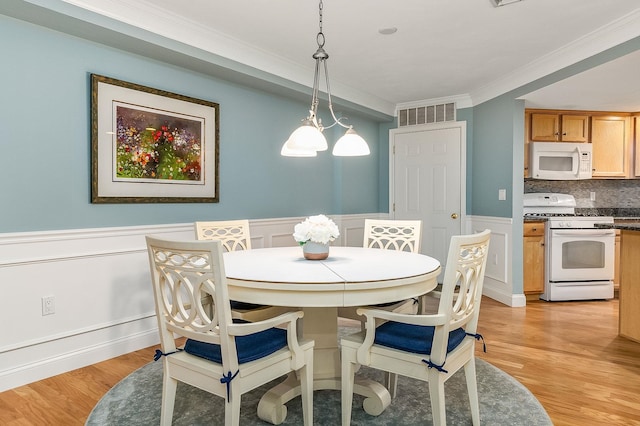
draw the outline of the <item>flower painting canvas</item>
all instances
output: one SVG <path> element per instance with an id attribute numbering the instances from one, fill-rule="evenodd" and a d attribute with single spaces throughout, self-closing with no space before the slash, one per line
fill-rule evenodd
<path id="1" fill-rule="evenodd" d="M 195 202 L 218 202 L 219 104 L 96 75 L 92 76 L 92 203 Z"/>
<path id="2" fill-rule="evenodd" d="M 191 182 L 195 183 L 201 181 L 202 149 L 202 120 L 192 119 L 125 106 L 117 105 L 116 110 L 116 150 L 114 171 L 117 180 L 169 180 Z"/>

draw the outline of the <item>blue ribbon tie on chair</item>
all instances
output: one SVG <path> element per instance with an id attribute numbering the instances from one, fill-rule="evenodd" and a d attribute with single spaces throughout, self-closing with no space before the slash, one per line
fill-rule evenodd
<path id="1" fill-rule="evenodd" d="M 487 352 L 486 347 L 486 345 L 484 339 L 482 335 L 478 333 L 474 334 L 470 333 L 466 333 L 466 335 L 473 337 L 477 340 L 479 341 L 482 340 L 483 348 L 483 352 L 485 353 Z"/>
<path id="2" fill-rule="evenodd" d="M 230 393 L 231 381 L 236 377 L 239 372 L 239 370 L 237 370 L 235 374 L 232 375 L 231 371 L 229 371 L 225 376 L 224 374 L 220 380 L 221 383 L 226 384 L 227 396 L 227 402 L 229 402 L 230 398 Z"/>
<path id="3" fill-rule="evenodd" d="M 429 360 L 423 359 L 422 362 L 426 363 L 429 369 L 430 368 L 434 368 L 441 372 L 446 373 L 448 373 L 448 371 L 443 368 L 444 364 L 444 363 L 441 365 L 440 366 L 434 363 Z"/>
<path id="4" fill-rule="evenodd" d="M 179 349 L 175 351 L 167 353 L 163 353 L 161 350 L 157 349 L 155 350 L 154 359 L 153 357 L 154 361 L 160 360 L 159 359 L 163 356 L 167 356 L 178 352 L 182 350 L 183 349 Z"/>

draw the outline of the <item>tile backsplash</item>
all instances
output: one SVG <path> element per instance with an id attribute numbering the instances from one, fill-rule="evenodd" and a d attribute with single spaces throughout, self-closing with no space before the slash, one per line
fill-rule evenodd
<path id="1" fill-rule="evenodd" d="M 606 213 L 616 216 L 640 216 L 640 180 L 607 180 L 599 179 L 568 181 L 557 181 L 526 179 L 524 183 L 524 193 L 546 192 L 563 193 L 574 195 L 578 209 L 611 209 L 614 213 Z M 591 200 L 591 192 L 595 192 L 595 201 Z"/>

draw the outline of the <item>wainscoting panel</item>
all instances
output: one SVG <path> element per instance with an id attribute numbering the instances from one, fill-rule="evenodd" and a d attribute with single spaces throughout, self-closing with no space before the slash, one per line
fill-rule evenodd
<path id="1" fill-rule="evenodd" d="M 195 238 L 193 224 L 180 224 L 0 234 L 0 285 L 3 303 L 0 312 L 0 322 L 4 325 L 0 340 L 0 391 L 9 389 L 156 344 L 158 340 L 152 290 L 149 281 L 149 269 L 144 236 L 150 234 L 164 238 L 190 240 Z M 250 220 L 253 248 L 297 245 L 292 236 L 294 226 L 305 218 L 305 217 Z M 380 218 L 379 214 L 365 215 L 331 216 L 341 230 L 341 236 L 333 245 L 361 246 L 364 218 Z M 42 297 L 54 296 L 55 313 L 42 316 Z"/>
<path id="2" fill-rule="evenodd" d="M 512 271 L 513 253 L 513 220 L 510 218 L 488 217 L 482 216 L 467 216 L 467 222 L 468 232 L 479 232 L 489 228 L 492 232 L 483 292 L 484 295 L 512 307 L 520 307 L 525 306 L 526 300 L 523 294 L 513 294 L 513 275 Z"/>

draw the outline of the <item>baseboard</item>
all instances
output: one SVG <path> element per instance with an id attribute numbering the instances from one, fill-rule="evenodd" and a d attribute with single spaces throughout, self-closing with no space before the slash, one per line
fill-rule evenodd
<path id="1" fill-rule="evenodd" d="M 159 338 L 157 328 L 143 332 L 121 338 L 103 342 L 93 346 L 48 358 L 44 358 L 36 362 L 0 372 L 0 392 L 41 380 L 76 369 L 101 362 L 115 357 L 159 344 Z"/>

